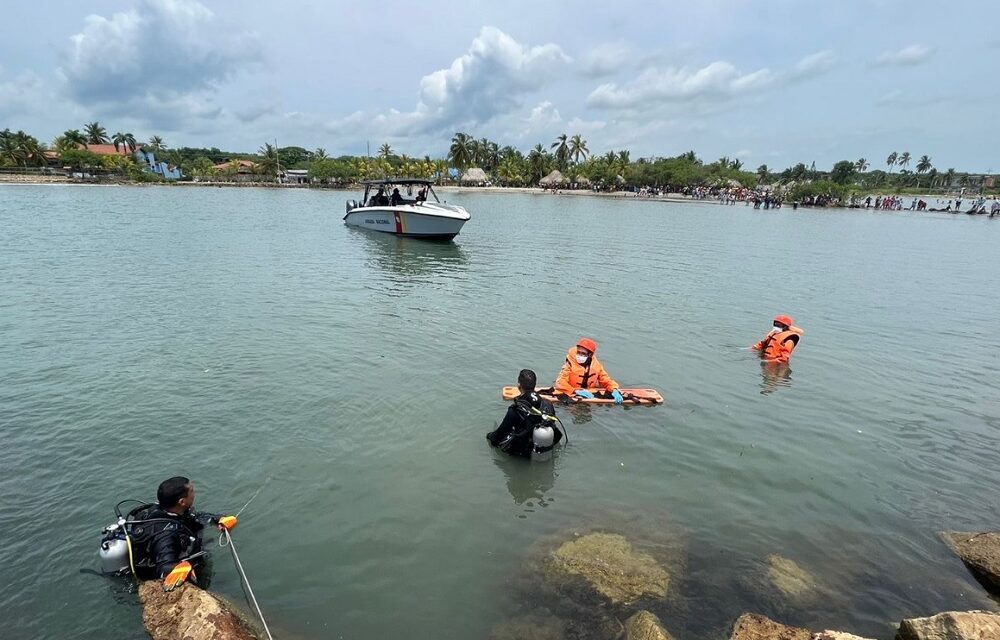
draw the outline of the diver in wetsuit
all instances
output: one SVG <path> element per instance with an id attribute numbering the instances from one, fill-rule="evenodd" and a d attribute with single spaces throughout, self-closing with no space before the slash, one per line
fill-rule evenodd
<path id="1" fill-rule="evenodd" d="M 519 395 L 508 408 L 506 415 L 500 425 L 486 436 L 491 446 L 497 447 L 510 455 L 526 457 L 546 457 L 563 438 L 563 433 L 555 424 L 555 413 L 551 402 L 543 399 L 535 392 L 536 376 L 532 370 L 525 369 L 520 371 L 518 378 Z"/>
<path id="2" fill-rule="evenodd" d="M 177 476 L 161 482 L 157 492 L 157 503 L 143 505 L 128 513 L 128 521 L 139 521 L 127 524 L 135 555 L 134 570 L 139 579 L 162 579 L 181 561 L 190 558 L 202 550 L 201 532 L 207 526 L 214 525 L 231 529 L 236 525 L 236 517 L 194 512 L 192 507 L 195 499 L 195 488 L 187 477 Z M 204 556 L 197 556 L 191 561 L 195 566 Z"/>

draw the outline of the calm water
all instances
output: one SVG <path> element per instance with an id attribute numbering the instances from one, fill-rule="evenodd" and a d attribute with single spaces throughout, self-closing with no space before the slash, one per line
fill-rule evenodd
<path id="1" fill-rule="evenodd" d="M 718 635 L 742 610 L 755 609 L 790 622 L 890 638 L 889 621 L 951 608 L 995 607 L 935 536 L 938 530 L 997 527 L 1000 423 L 1000 290 L 995 281 L 1000 222 L 961 215 L 782 210 L 495 194 L 447 194 L 474 214 L 454 244 L 434 244 L 358 232 L 342 226 L 344 193 L 239 189 L 6 187 L 0 191 L 0 553 L 4 638 L 140 638 L 143 634 L 136 598 L 79 569 L 95 568 L 98 537 L 119 498 L 153 498 L 158 481 L 178 473 L 194 478 L 204 510 L 234 510 L 270 478 L 235 530 L 241 556 L 272 627 L 296 638 L 486 637 L 493 626 L 533 607 L 520 590 L 540 540 L 565 538 L 582 527 L 598 526 L 640 539 L 644 530 L 678 531 L 687 561 L 659 615 L 680 640 Z M 566 350 L 582 334 L 594 336 L 606 366 L 621 383 L 661 388 L 669 404 L 650 409 L 561 411 L 572 440 L 551 466 L 533 467 L 495 456 L 482 438 L 505 411 L 498 390 L 529 366 L 546 382 L 554 379 Z M 805 607 L 773 602 L 751 586 L 772 552 L 793 558 L 838 594 Z M 762 336 L 776 311 L 790 313 L 806 333 L 787 378 L 771 378 L 744 347 Z M 214 589 L 242 599 L 233 565 L 224 549 L 216 555 Z"/>

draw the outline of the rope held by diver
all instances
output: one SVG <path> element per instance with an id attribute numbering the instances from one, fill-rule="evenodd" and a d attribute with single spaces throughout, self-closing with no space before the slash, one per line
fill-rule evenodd
<path id="1" fill-rule="evenodd" d="M 251 587 L 236 550 L 234 543 L 228 530 L 224 529 L 220 537 L 219 546 L 229 546 L 239 573 L 248 590 L 250 597 L 263 626 L 269 640 L 273 640 L 272 636 Z M 223 536 L 227 542 L 222 542 Z"/>

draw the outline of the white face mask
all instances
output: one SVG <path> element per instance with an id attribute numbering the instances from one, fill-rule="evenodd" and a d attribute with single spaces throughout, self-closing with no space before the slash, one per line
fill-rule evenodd
<path id="1" fill-rule="evenodd" d="M 576 358 L 577 363 L 582 365 L 586 363 L 590 357 L 585 355 L 578 354 L 577 353 Z"/>

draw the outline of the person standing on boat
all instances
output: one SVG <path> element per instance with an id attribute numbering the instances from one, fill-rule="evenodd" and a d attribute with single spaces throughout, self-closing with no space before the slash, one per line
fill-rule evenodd
<path id="1" fill-rule="evenodd" d="M 779 315 L 774 318 L 772 330 L 760 341 L 750 348 L 759 352 L 762 359 L 770 362 L 787 363 L 800 340 L 803 333 L 801 329 L 793 325 L 792 318 L 786 315 Z"/>
<path id="2" fill-rule="evenodd" d="M 596 342 L 589 338 L 582 338 L 568 352 L 563 366 L 554 386 L 556 393 L 572 397 L 578 401 L 582 399 L 594 399 L 594 394 L 588 389 L 595 388 L 600 388 L 610 393 L 616 404 L 622 404 L 623 398 L 618 383 L 611 378 L 595 355 L 597 347 Z"/>
<path id="3" fill-rule="evenodd" d="M 524 368 L 518 375 L 518 387 L 520 394 L 508 408 L 506 415 L 500 425 L 486 436 L 491 446 L 498 447 L 504 452 L 514 456 L 548 458 L 552 450 L 563 438 L 562 432 L 555 424 L 555 412 L 551 402 L 540 397 L 535 390 L 537 380 L 535 372 Z"/>

